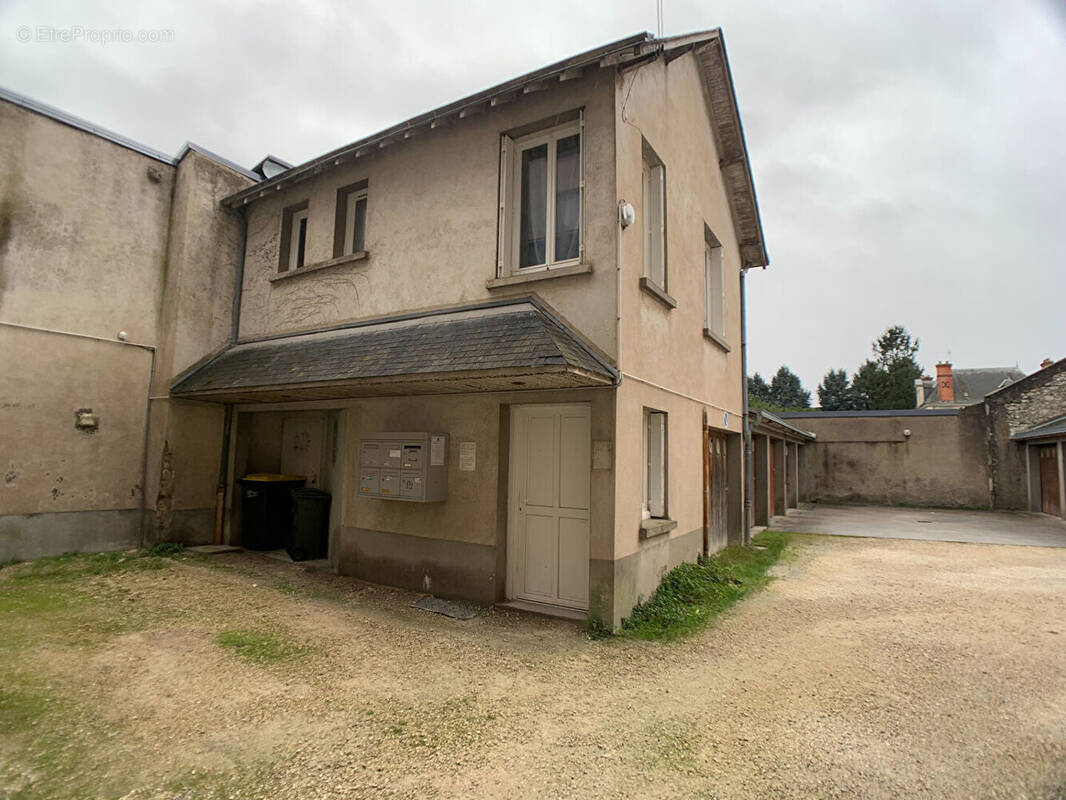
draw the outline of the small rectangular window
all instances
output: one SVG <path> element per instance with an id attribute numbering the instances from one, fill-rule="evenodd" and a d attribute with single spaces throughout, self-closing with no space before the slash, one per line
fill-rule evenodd
<path id="1" fill-rule="evenodd" d="M 282 216 L 282 225 L 279 250 L 279 258 L 278 271 L 283 272 L 298 269 L 305 265 L 308 236 L 309 214 L 308 202 L 306 202 L 284 209 Z"/>
<path id="2" fill-rule="evenodd" d="M 367 208 L 367 190 L 362 190 L 350 193 L 347 197 L 346 212 L 344 255 L 354 254 L 365 250 L 366 214 Z"/>
<path id="3" fill-rule="evenodd" d="M 723 248 L 715 236 L 706 228 L 705 233 L 704 269 L 705 273 L 705 328 L 716 336 L 724 338 L 725 332 L 724 307 L 724 285 Z"/>
<path id="4" fill-rule="evenodd" d="M 305 260 L 308 217 L 308 211 L 306 210 L 297 213 L 293 217 L 293 225 L 295 229 L 291 245 L 290 260 L 290 269 L 295 269 L 304 266 Z"/>
<path id="5" fill-rule="evenodd" d="M 659 411 L 644 409 L 643 437 L 644 469 L 642 518 L 666 518 L 667 514 L 667 413 Z"/>
<path id="6" fill-rule="evenodd" d="M 366 179 L 340 187 L 336 192 L 333 254 L 334 258 L 366 252 L 366 234 L 368 199 L 368 182 Z"/>
<path id="7" fill-rule="evenodd" d="M 499 275 L 581 262 L 583 250 L 583 184 L 582 117 L 575 112 L 576 120 L 546 130 L 542 129 L 523 135 L 503 135 L 501 146 L 500 227 L 498 270 Z"/>
<path id="8" fill-rule="evenodd" d="M 643 146 L 643 182 L 642 201 L 644 276 L 663 290 L 667 290 L 666 251 L 666 207 L 665 166 L 645 140 Z"/>

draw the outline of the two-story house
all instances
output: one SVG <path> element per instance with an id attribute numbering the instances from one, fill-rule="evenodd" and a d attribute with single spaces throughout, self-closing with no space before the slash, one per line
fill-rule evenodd
<path id="1" fill-rule="evenodd" d="M 215 213 L 240 225 L 240 257 L 233 262 L 231 341 L 171 370 L 168 403 L 211 420 L 151 450 L 150 498 L 166 478 L 177 487 L 198 475 L 218 476 L 224 503 L 217 508 L 226 542 L 240 544 L 243 533 L 238 480 L 249 472 L 294 472 L 332 495 L 329 558 L 339 573 L 438 594 L 618 623 L 638 601 L 651 595 L 665 569 L 744 538 L 743 285 L 745 270 L 767 264 L 751 173 L 721 32 L 715 31 L 662 39 L 642 34 L 589 51 L 423 114 L 294 168 L 274 159 L 258 166 L 259 178 L 222 197 Z M 436 467 L 434 489 L 419 483 Z"/>

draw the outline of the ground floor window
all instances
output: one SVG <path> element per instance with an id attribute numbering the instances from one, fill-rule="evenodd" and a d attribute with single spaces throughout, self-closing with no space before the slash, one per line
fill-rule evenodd
<path id="1" fill-rule="evenodd" d="M 668 440 L 667 431 L 667 413 L 650 409 L 644 409 L 644 440 L 643 451 L 644 455 L 643 518 L 667 518 L 667 477 L 666 460 Z"/>

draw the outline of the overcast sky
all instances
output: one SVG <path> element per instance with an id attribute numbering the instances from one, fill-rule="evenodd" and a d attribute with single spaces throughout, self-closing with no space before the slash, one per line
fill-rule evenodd
<path id="1" fill-rule="evenodd" d="M 1032 372 L 1043 357 L 1066 357 L 1066 5 L 1061 0 L 862 2 L 783 2 L 779 0 L 663 1 L 666 35 L 723 27 L 751 157 L 771 266 L 749 278 L 749 368 L 768 377 L 784 362 L 813 390 L 827 369 L 844 367 L 850 373 L 868 356 L 871 341 L 887 326 L 900 323 L 921 340 L 920 363 L 929 371 L 949 354 L 957 367 L 1018 365 Z M 172 154 L 188 139 L 249 167 L 268 152 L 298 163 L 409 117 L 569 55 L 656 26 L 655 0 L 543 0 L 527 3 L 390 0 L 386 2 L 180 3 L 110 2 L 95 11 L 85 2 L 2 1 L 0 15 L 0 84 Z M 153 44 L 19 41 L 19 26 L 172 31 L 172 41 Z"/>

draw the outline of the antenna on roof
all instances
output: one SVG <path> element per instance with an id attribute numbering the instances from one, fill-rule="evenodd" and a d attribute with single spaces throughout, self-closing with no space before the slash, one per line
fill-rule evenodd
<path id="1" fill-rule="evenodd" d="M 663 0 L 656 0 L 657 12 L 657 38 L 662 38 L 663 34 Z"/>

